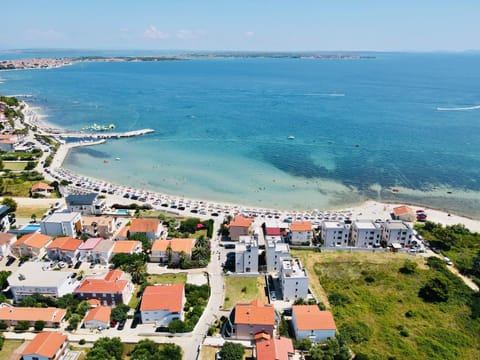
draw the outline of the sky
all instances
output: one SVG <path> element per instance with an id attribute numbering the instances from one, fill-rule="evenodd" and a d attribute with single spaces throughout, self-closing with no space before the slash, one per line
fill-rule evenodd
<path id="1" fill-rule="evenodd" d="M 0 49 L 54 48 L 83 49 L 204 50 L 302 51 L 456 51 L 480 49 L 480 0 L 406 0 L 398 1 L 376 0 L 130 0 L 22 0 L 2 3 L 0 22 Z"/>

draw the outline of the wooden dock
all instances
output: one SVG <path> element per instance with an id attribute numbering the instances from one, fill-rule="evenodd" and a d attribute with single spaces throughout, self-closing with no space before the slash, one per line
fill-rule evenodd
<path id="1" fill-rule="evenodd" d="M 110 139 L 130 137 L 138 136 L 152 133 L 156 130 L 150 129 L 142 129 L 138 130 L 125 132 L 95 132 L 97 133 L 89 132 L 68 132 L 58 133 L 52 134 L 56 137 L 63 138 L 68 138 L 91 139 Z"/>

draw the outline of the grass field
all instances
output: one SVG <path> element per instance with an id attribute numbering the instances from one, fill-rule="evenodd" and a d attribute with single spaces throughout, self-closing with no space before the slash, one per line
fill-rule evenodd
<path id="1" fill-rule="evenodd" d="M 17 218 L 30 218 L 32 214 L 35 214 L 37 218 L 37 221 L 41 220 L 42 216 L 49 210 L 49 207 L 41 206 L 24 206 L 18 205 L 17 209 L 15 213 Z"/>
<path id="2" fill-rule="evenodd" d="M 148 275 L 147 280 L 147 282 L 154 284 L 171 284 L 186 283 L 187 275 L 186 273 L 177 273 L 175 274 L 170 274 L 152 275 Z"/>
<path id="3" fill-rule="evenodd" d="M 255 299 L 259 299 L 268 304 L 268 300 L 265 294 L 265 281 L 264 277 L 225 277 L 226 295 L 224 306 L 225 309 L 230 309 L 237 303 L 242 303 L 249 302 Z"/>
<path id="4" fill-rule="evenodd" d="M 349 344 L 354 352 L 366 354 L 371 359 L 480 359 L 480 319 L 472 319 L 468 302 L 472 295 L 472 291 L 446 269 L 444 271 L 427 268 L 422 257 L 409 257 L 410 261 L 415 261 L 420 265 L 414 274 L 404 274 L 399 271 L 408 256 L 403 254 L 355 252 L 322 252 L 292 251 L 292 256 L 299 256 L 307 268 L 311 279 L 318 278 L 322 297 L 328 296 L 338 329 L 344 334 L 353 333 L 359 335 L 355 341 L 350 340 Z M 448 278 L 453 286 L 448 302 L 437 304 L 424 302 L 418 295 L 420 289 L 428 279 L 439 274 Z"/>
<path id="5" fill-rule="evenodd" d="M 3 162 L 4 166 L 4 169 L 9 170 L 16 171 L 20 171 L 24 170 L 28 162 L 6 161 Z"/>
<path id="6" fill-rule="evenodd" d="M 10 360 L 10 359 L 12 355 L 15 351 L 23 342 L 22 340 L 5 340 L 4 343 L 2 350 L 0 352 L 0 360 Z"/>

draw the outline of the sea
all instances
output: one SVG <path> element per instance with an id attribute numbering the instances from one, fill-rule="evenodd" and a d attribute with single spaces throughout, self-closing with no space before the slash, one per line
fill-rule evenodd
<path id="1" fill-rule="evenodd" d="M 85 62 L 51 70 L 21 70 L 0 72 L 0 93 L 6 95 L 29 95 L 24 99 L 46 116 L 45 122 L 74 131 L 95 123 L 101 125 L 115 124 L 117 132 L 153 128 L 155 133 L 133 138 L 113 140 L 101 145 L 74 149 L 67 156 L 64 167 L 78 173 L 124 185 L 190 198 L 259 207 L 301 210 L 343 208 L 358 204 L 368 199 L 420 205 L 480 218 L 480 53 L 368 53 L 368 58 L 342 59 L 284 58 L 238 56 L 233 58 L 207 57 L 168 61 L 107 63 Z M 0 59 L 29 57 L 79 56 L 67 52 L 30 52 L 0 52 Z M 90 52 L 82 55 L 110 55 Z"/>

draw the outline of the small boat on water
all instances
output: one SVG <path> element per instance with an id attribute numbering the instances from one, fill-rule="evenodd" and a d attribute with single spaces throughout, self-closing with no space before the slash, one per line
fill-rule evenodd
<path id="1" fill-rule="evenodd" d="M 290 135 L 286 138 L 289 140 L 294 140 L 295 138 L 295 136 L 291 135 Z"/>
<path id="2" fill-rule="evenodd" d="M 400 192 L 400 190 L 395 188 L 394 187 L 391 191 L 394 193 L 396 193 Z"/>
<path id="3" fill-rule="evenodd" d="M 116 161 L 120 161 L 120 158 L 118 157 L 115 158 Z"/>

